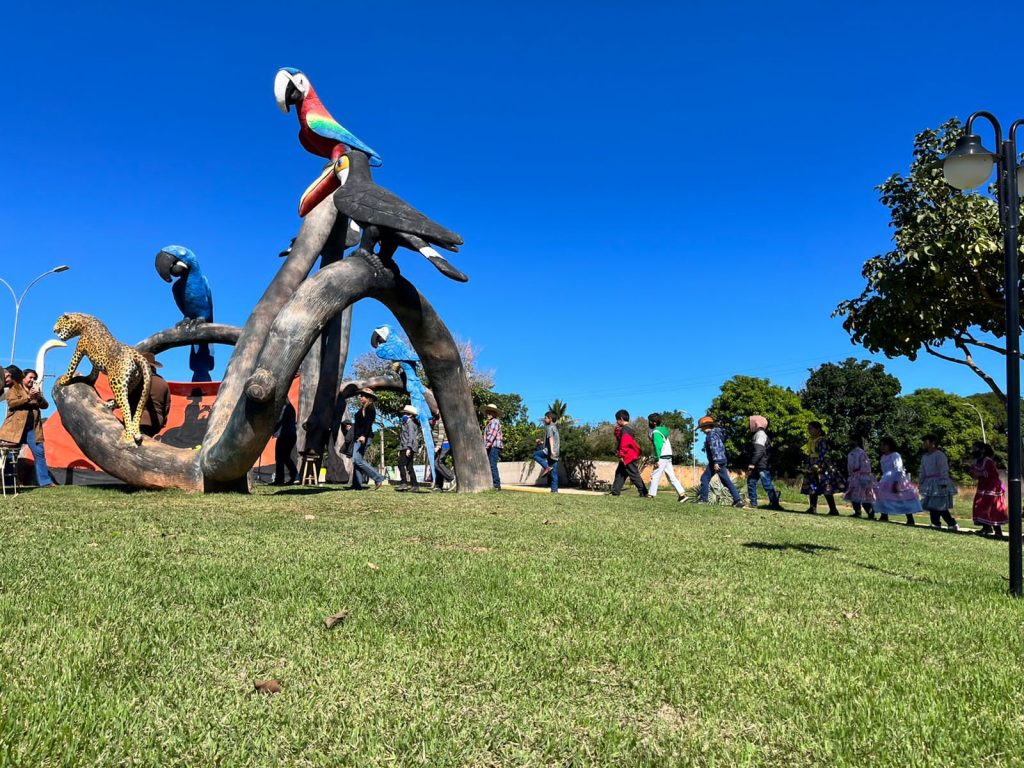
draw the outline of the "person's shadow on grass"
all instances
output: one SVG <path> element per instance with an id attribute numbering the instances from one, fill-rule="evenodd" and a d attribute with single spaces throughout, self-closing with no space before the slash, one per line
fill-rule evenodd
<path id="1" fill-rule="evenodd" d="M 793 550 L 804 554 L 817 555 L 819 551 L 839 551 L 839 548 L 825 545 L 809 544 L 796 544 L 788 543 L 784 544 L 763 542 L 748 542 L 742 545 L 747 548 L 761 550 L 782 551 Z"/>

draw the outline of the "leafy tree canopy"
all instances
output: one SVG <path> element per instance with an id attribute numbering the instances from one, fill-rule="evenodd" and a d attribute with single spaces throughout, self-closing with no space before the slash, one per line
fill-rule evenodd
<path id="1" fill-rule="evenodd" d="M 798 395 L 788 388 L 774 385 L 767 379 L 744 376 L 736 376 L 722 384 L 720 393 L 713 401 L 709 412 L 726 433 L 726 444 L 732 467 L 745 467 L 750 453 L 749 416 L 762 414 L 769 422 L 768 432 L 772 441 L 773 470 L 784 475 L 793 475 L 799 472 L 803 464 L 804 447 L 807 441 L 807 425 L 817 417 L 804 407 Z"/>
<path id="2" fill-rule="evenodd" d="M 1005 335 L 1003 277 L 1003 242 L 996 202 L 983 194 L 959 192 L 944 181 L 939 159 L 953 149 L 955 141 L 964 131 L 955 117 L 936 129 L 923 130 L 914 140 L 914 158 L 907 176 L 893 174 L 879 188 L 881 202 L 890 210 L 894 249 L 866 261 L 862 273 L 867 285 L 858 297 L 840 303 L 834 314 L 844 317 L 843 325 L 853 341 L 874 352 L 914 359 L 922 351 L 945 360 L 969 367 L 998 397 L 1006 397 L 994 379 L 978 365 L 973 355 L 979 348 L 1005 354 L 996 340 Z"/>
<path id="3" fill-rule="evenodd" d="M 812 371 L 800 395 L 804 407 L 814 413 L 827 415 L 829 430 L 829 444 L 836 460 L 845 456 L 850 435 L 859 435 L 870 443 L 875 443 L 883 435 L 892 430 L 899 409 L 900 381 L 886 372 L 882 364 L 850 358 L 838 364 L 826 363 Z"/>
<path id="4" fill-rule="evenodd" d="M 939 440 L 941 446 L 948 456 L 951 470 L 959 482 L 970 482 L 965 468 L 970 462 L 970 447 L 973 442 L 981 439 L 981 432 L 977 415 L 966 404 L 965 398 L 934 388 L 923 388 L 901 398 L 899 413 L 897 418 L 886 433 L 895 440 L 909 470 L 916 473 L 919 469 L 923 435 L 934 434 Z M 865 446 L 872 457 L 877 461 L 878 453 L 878 442 L 874 441 Z"/>

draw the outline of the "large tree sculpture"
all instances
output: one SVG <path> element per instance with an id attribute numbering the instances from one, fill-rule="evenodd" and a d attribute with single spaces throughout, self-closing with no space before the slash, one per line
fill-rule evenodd
<path id="1" fill-rule="evenodd" d="M 432 249 L 431 243 L 454 251 L 462 240 L 374 183 L 369 170 L 376 153 L 347 133 L 325 150 L 332 159 L 324 176 L 302 198 L 308 213 L 286 259 L 242 329 L 210 323 L 169 329 L 144 340 L 137 348 L 152 352 L 198 343 L 224 343 L 236 345 L 208 420 L 207 433 L 199 450 L 178 449 L 147 439 L 132 448 L 118 443 L 122 428 L 88 383 L 76 382 L 54 389 L 54 398 L 69 432 L 89 458 L 110 474 L 134 486 L 198 491 L 249 490 L 249 471 L 268 441 L 283 406 L 292 379 L 305 360 L 315 382 L 307 391 L 313 403 L 323 402 L 322 417 L 311 417 L 306 424 L 307 451 L 314 452 L 326 441 L 339 380 L 339 360 L 348 349 L 348 309 L 361 298 L 375 298 L 391 310 L 411 342 L 430 381 L 456 459 L 459 491 L 476 492 L 490 488 L 490 475 L 466 374 L 453 337 L 425 297 L 401 274 L 394 257 L 399 245 L 420 252 L 445 274 L 461 281 L 468 279 Z M 275 81 L 275 90 L 288 107 L 300 103 L 312 90 L 289 69 Z M 357 232 L 359 247 L 345 259 L 341 254 Z M 322 255 L 321 268 L 309 278 L 317 258 Z"/>

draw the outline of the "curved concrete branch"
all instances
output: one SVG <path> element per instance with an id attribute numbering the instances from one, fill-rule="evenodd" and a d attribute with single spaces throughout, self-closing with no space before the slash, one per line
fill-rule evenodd
<path id="1" fill-rule="evenodd" d="M 151 352 L 158 354 L 168 349 L 202 343 L 221 344 L 235 346 L 242 332 L 241 327 L 216 323 L 204 323 L 193 327 L 187 326 L 177 326 L 163 330 L 144 339 L 135 345 L 136 349 L 143 352 Z"/>

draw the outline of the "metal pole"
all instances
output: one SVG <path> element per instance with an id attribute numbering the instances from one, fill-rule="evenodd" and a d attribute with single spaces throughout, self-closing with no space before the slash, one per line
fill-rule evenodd
<path id="1" fill-rule="evenodd" d="M 1018 240 L 1019 206 L 1016 176 L 1016 159 L 1012 128 L 1008 139 L 998 149 L 999 201 L 1004 233 L 1006 316 L 1007 412 L 1008 420 L 1008 469 L 1009 561 L 1010 593 L 1016 597 L 1024 596 L 1024 587 L 1022 583 L 1021 472 L 1020 373 L 1019 262 Z"/>
<path id="2" fill-rule="evenodd" d="M 986 429 L 983 415 L 977 407 L 968 401 L 964 400 L 963 404 L 975 410 L 979 418 L 980 422 L 982 438 L 982 442 L 987 443 Z"/>
<path id="3" fill-rule="evenodd" d="M 20 307 L 28 292 L 35 284 L 48 275 L 64 271 L 70 268 L 66 265 L 62 265 L 51 269 L 39 275 L 29 283 L 22 293 L 20 297 L 17 297 L 12 287 L 4 280 L 0 280 L 10 291 L 15 301 L 15 316 L 12 335 L 12 341 L 10 359 L 10 364 L 13 365 L 15 361 L 16 340 L 18 328 L 20 312 Z"/>

